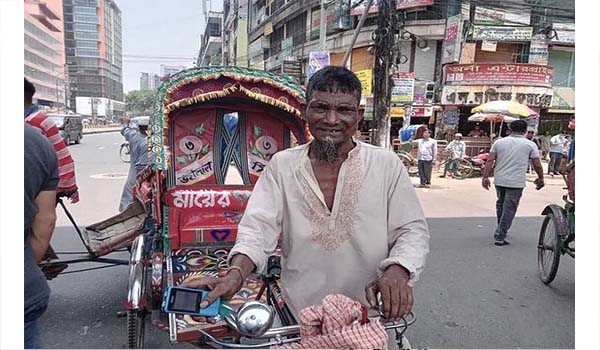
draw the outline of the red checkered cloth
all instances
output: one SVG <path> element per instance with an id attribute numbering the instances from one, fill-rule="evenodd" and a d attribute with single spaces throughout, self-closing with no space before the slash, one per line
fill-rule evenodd
<path id="1" fill-rule="evenodd" d="M 320 306 L 314 306 L 303 309 L 300 314 L 301 330 L 301 342 L 288 344 L 278 347 L 284 349 L 387 349 L 388 336 L 382 324 L 376 319 L 372 319 L 362 325 L 360 322 L 363 316 L 363 305 L 343 295 L 336 294 L 326 296 Z"/>

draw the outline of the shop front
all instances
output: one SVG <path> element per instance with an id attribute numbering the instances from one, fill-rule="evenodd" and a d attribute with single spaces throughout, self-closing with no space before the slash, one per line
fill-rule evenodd
<path id="1" fill-rule="evenodd" d="M 468 117 L 472 115 L 471 111 L 473 107 L 487 102 L 500 100 L 507 101 L 513 101 L 524 104 L 537 111 L 542 115 L 551 107 L 554 94 L 552 87 L 554 68 L 542 65 L 524 64 L 504 64 L 475 63 L 473 64 L 464 64 L 448 65 L 444 67 L 444 85 L 441 99 L 441 103 L 444 107 L 444 123 L 442 127 L 445 132 L 460 132 L 464 135 L 469 135 L 477 127 L 478 131 L 474 133 L 490 137 L 490 133 L 504 136 L 507 127 L 500 129 L 500 125 L 496 125 L 494 129 L 490 130 L 490 125 L 486 123 L 469 122 Z"/>

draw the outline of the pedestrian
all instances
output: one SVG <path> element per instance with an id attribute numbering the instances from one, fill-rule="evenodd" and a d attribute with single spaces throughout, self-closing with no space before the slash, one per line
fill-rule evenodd
<path id="1" fill-rule="evenodd" d="M 137 174 L 147 166 L 147 155 L 148 151 L 147 146 L 147 131 L 149 123 L 149 117 L 140 117 L 134 118 L 134 126 L 130 126 L 131 119 L 128 115 L 123 118 L 123 126 L 121 133 L 129 144 L 130 150 L 130 166 L 127 179 L 123 189 L 119 207 L 119 211 L 122 212 L 134 201 L 133 194 L 133 188 L 136 182 Z"/>
<path id="2" fill-rule="evenodd" d="M 269 257 L 274 251 L 280 238 L 284 247 L 281 267 L 282 293 L 296 320 L 302 309 L 322 303 L 323 298 L 332 294 L 343 294 L 352 299 L 376 307 L 376 293 L 381 294 L 384 318 L 397 319 L 410 311 L 413 303 L 413 286 L 423 268 L 428 250 L 429 232 L 420 204 L 407 172 L 397 155 L 389 150 L 354 140 L 353 136 L 364 111 L 359 107 L 361 84 L 353 72 L 343 67 L 327 66 L 318 71 L 310 78 L 306 91 L 307 106 L 303 115 L 314 138 L 310 143 L 280 151 L 272 157 L 255 186 L 238 229 L 236 242 L 228 257 L 229 271 L 225 276 L 217 278 L 207 277 L 190 281 L 186 286 L 213 291 L 204 299 L 202 306 L 208 305 L 218 297 L 234 295 L 240 289 L 244 281 L 251 273 L 265 271 Z"/>
<path id="3" fill-rule="evenodd" d="M 466 153 L 466 143 L 462 139 L 462 134 L 457 132 L 454 136 L 454 140 L 449 143 L 445 149 L 449 154 L 450 160 L 446 162 L 443 175 L 439 177 L 444 178 L 449 170 L 450 172 L 450 176 L 453 177 L 453 173 L 457 166 L 457 163 L 453 160 L 461 159 L 465 157 Z"/>
<path id="4" fill-rule="evenodd" d="M 529 160 L 533 160 L 533 165 L 538 177 L 535 182 L 539 186 L 543 185 L 543 169 L 537 147 L 532 141 L 526 139 L 524 135 L 527 129 L 527 122 L 523 120 L 517 120 L 510 123 L 511 135 L 497 141 L 492 145 L 482 179 L 482 187 L 489 191 L 490 185 L 489 177 L 494 169 L 494 183 L 497 195 L 496 212 L 498 225 L 494 235 L 496 247 L 510 244 L 505 239 L 510 228 L 518 207 L 521 196 L 526 183 L 526 170 Z"/>
<path id="5" fill-rule="evenodd" d="M 559 171 L 563 154 L 567 140 L 563 134 L 559 133 L 550 139 L 550 161 L 548 167 L 548 175 L 560 175 Z"/>
<path id="6" fill-rule="evenodd" d="M 50 290 L 45 277 L 38 265 L 48 248 L 55 227 L 56 215 L 57 187 L 59 183 L 59 171 L 57 155 L 50 141 L 39 132 L 39 130 L 25 123 L 24 138 L 24 166 L 26 173 L 24 180 L 24 349 L 39 349 L 41 345 L 40 332 L 38 326 L 38 319 L 45 311 L 48 305 Z"/>
<path id="7" fill-rule="evenodd" d="M 548 156 L 550 151 L 550 137 L 547 132 L 544 134 L 539 136 L 538 138 L 540 142 L 540 149 L 542 152 L 542 159 L 544 160 L 548 160 Z"/>
<path id="8" fill-rule="evenodd" d="M 433 164 L 437 162 L 437 141 L 430 137 L 430 131 L 426 129 L 423 133 L 422 138 L 414 141 L 418 148 L 417 161 L 418 159 L 418 168 L 420 179 L 420 188 L 431 188 L 431 177 Z"/>
<path id="9" fill-rule="evenodd" d="M 24 115 L 26 123 L 40 130 L 41 133 L 49 139 L 53 146 L 58 157 L 60 178 L 57 191 L 59 197 L 68 197 L 73 204 L 79 202 L 79 194 L 76 182 L 75 167 L 73 159 L 66 144 L 54 122 L 45 114 L 41 112 L 38 105 L 32 103 L 34 95 L 36 91 L 34 85 L 24 77 Z"/>

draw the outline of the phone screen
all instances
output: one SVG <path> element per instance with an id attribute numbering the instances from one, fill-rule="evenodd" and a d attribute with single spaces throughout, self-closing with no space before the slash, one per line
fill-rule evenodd
<path id="1" fill-rule="evenodd" d="M 180 290 L 176 290 L 174 294 L 174 300 L 172 300 L 172 304 L 171 308 L 175 311 L 178 311 L 194 313 L 198 312 L 201 300 L 202 294 L 196 292 L 192 292 Z"/>

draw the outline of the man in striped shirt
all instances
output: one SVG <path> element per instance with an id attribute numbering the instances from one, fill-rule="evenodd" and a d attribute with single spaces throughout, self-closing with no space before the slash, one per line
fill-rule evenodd
<path id="1" fill-rule="evenodd" d="M 53 121 L 40 111 L 38 106 L 32 103 L 35 92 L 35 86 L 25 78 L 24 81 L 24 114 L 26 123 L 40 130 L 42 134 L 46 136 L 54 146 L 59 162 L 59 183 L 57 189 L 58 196 L 65 196 L 69 197 L 72 203 L 77 203 L 79 200 L 78 188 L 76 182 L 75 169 L 74 162 L 66 145 L 58 129 Z"/>

